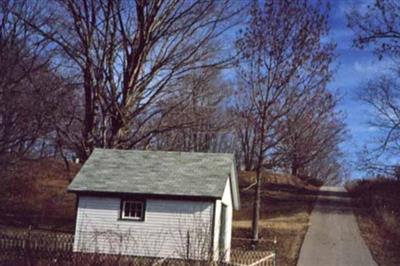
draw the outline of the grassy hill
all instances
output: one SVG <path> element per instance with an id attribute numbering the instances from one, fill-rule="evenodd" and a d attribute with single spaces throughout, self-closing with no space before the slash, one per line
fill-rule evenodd
<path id="1" fill-rule="evenodd" d="M 55 160 L 25 160 L 11 167 L 7 171 L 2 173 L 3 180 L 7 180 L 7 185 L 0 190 L 1 200 L 7 203 L 2 206 L 0 218 L 0 226 L 25 226 L 32 225 L 37 228 L 47 228 L 52 230 L 73 231 L 75 216 L 75 195 L 65 191 L 71 179 L 80 170 L 80 165 L 71 163 L 69 172 L 67 171 L 63 162 Z M 262 177 L 262 202 L 260 226 L 261 232 L 261 240 L 259 248 L 269 250 L 275 248 L 270 241 L 277 238 L 278 265 L 296 265 L 298 253 L 308 227 L 309 215 L 313 206 L 318 188 L 308 184 L 296 177 L 290 175 L 268 172 L 263 172 Z M 252 208 L 255 176 L 255 172 L 241 172 L 239 178 L 242 209 L 234 213 L 233 234 L 234 239 L 233 245 L 238 248 L 248 248 L 251 235 L 251 228 Z"/>
<path id="2" fill-rule="evenodd" d="M 352 195 L 355 208 L 354 209 L 362 236 L 369 247 L 376 262 L 380 265 L 384 265 L 395 266 L 400 265 L 400 191 L 400 180 L 389 179 L 385 178 L 377 178 L 379 179 L 360 180 L 347 185 L 348 189 Z"/>
<path id="3" fill-rule="evenodd" d="M 75 194 L 67 193 L 66 189 L 71 179 L 81 169 L 79 164 L 70 164 L 70 171 L 67 171 L 64 162 L 57 160 L 48 159 L 46 160 L 23 160 L 9 167 L 0 173 L 0 178 L 4 184 L 0 189 L 0 199 L 3 203 L 0 208 L 0 223 L 4 224 L 20 226 L 26 226 L 31 225 L 40 227 L 42 226 L 66 230 L 72 230 L 75 217 Z"/>

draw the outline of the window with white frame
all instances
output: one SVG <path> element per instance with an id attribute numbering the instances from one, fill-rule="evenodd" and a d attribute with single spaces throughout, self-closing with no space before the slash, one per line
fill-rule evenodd
<path id="1" fill-rule="evenodd" d="M 142 200 L 122 200 L 121 209 L 121 219 L 131 220 L 142 221 L 144 220 L 145 202 Z"/>

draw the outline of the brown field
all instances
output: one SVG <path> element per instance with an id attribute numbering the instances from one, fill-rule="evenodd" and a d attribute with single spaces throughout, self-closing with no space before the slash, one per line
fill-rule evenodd
<path id="1" fill-rule="evenodd" d="M 3 207 L 0 217 L 0 228 L 16 230 L 20 227 L 26 227 L 33 224 L 33 230 L 43 228 L 58 231 L 68 231 L 73 232 L 75 215 L 75 195 L 65 192 L 70 180 L 79 170 L 80 166 L 72 163 L 70 172 L 67 171 L 63 162 L 52 160 L 44 161 L 24 161 L 15 166 L 6 173 L 7 180 L 11 180 L 2 198 L 3 202 L 7 199 L 7 203 Z M 317 188 L 304 182 L 298 178 L 288 175 L 272 173 L 263 173 L 262 205 L 260 227 L 260 233 L 261 239 L 259 249 L 266 250 L 276 249 L 278 261 L 278 265 L 295 265 L 301 245 L 308 227 L 309 216 L 316 198 Z M 251 225 L 253 194 L 253 187 L 248 188 L 254 181 L 254 172 L 242 172 L 240 176 L 241 200 L 242 209 L 234 213 L 233 234 L 234 240 L 232 245 L 248 248 L 248 239 L 251 235 Z M 278 245 L 273 245 L 272 241 L 275 237 Z"/>
<path id="2" fill-rule="evenodd" d="M 381 178 L 372 180 L 363 180 L 347 186 L 353 197 L 354 209 L 361 232 L 364 239 L 369 247 L 376 262 L 380 265 L 396 266 L 400 264 L 400 181 Z"/>

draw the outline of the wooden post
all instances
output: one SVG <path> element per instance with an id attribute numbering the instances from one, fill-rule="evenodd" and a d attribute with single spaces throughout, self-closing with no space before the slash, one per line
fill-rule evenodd
<path id="1" fill-rule="evenodd" d="M 33 226 L 29 225 L 27 234 L 26 245 L 27 264 L 29 266 L 33 265 L 31 255 L 32 257 L 31 246 L 31 233 L 32 227 Z"/>
<path id="2" fill-rule="evenodd" d="M 258 166 L 256 172 L 256 184 L 254 194 L 253 210 L 252 229 L 252 239 L 251 246 L 253 250 L 256 250 L 259 240 L 259 221 L 260 217 L 261 193 L 261 171 L 260 166 Z"/>
<path id="3" fill-rule="evenodd" d="M 190 234 L 188 230 L 187 232 L 187 236 L 186 251 L 186 257 L 189 262 L 190 256 Z"/>
<path id="4" fill-rule="evenodd" d="M 274 246 L 274 255 L 273 266 L 276 266 L 277 254 L 277 239 L 275 235 L 274 237 L 274 242 L 273 240 Z"/>

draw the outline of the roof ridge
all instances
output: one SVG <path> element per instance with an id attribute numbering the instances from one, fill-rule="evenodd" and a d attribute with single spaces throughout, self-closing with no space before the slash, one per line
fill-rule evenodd
<path id="1" fill-rule="evenodd" d="M 153 150 L 148 150 L 130 149 L 126 149 L 108 148 L 94 148 L 94 150 L 112 151 L 123 152 L 130 152 L 157 153 L 162 153 L 189 154 L 208 155 L 227 155 L 234 156 L 234 153 L 224 152 L 207 152 L 187 151 L 173 151 Z"/>

